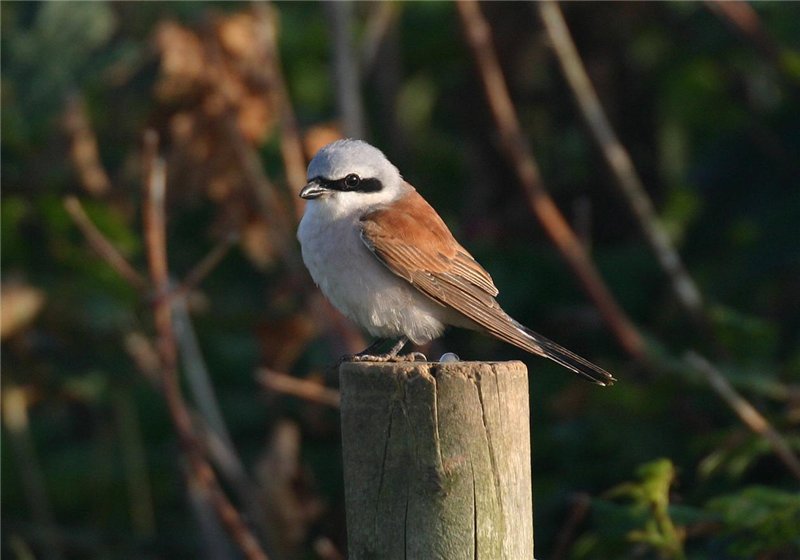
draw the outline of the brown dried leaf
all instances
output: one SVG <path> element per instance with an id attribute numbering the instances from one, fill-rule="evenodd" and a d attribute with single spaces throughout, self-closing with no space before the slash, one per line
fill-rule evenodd
<path id="1" fill-rule="evenodd" d="M 89 120 L 83 100 L 77 96 L 69 99 L 64 116 L 64 126 L 71 142 L 70 154 L 73 163 L 80 177 L 80 183 L 89 193 L 95 196 L 102 196 L 110 190 L 111 182 L 101 162 L 96 135 Z"/>
<path id="2" fill-rule="evenodd" d="M 259 56 L 258 46 L 258 38 L 256 32 L 256 22 L 254 16 L 249 13 L 239 13 L 219 20 L 217 26 L 217 35 L 221 46 L 230 55 L 236 59 L 243 60 L 251 60 Z"/>
<path id="3" fill-rule="evenodd" d="M 156 96 L 166 104 L 166 125 L 170 133 L 169 154 L 170 184 L 180 188 L 172 189 L 173 198 L 194 200 L 203 192 L 217 204 L 220 210 L 214 230 L 240 233 L 244 249 L 250 259 L 260 268 L 268 267 L 274 260 L 275 252 L 265 223 L 254 218 L 258 204 L 252 182 L 242 161 L 241 145 L 255 146 L 264 141 L 273 129 L 277 115 L 273 105 L 274 96 L 269 75 L 272 64 L 262 22 L 248 11 L 214 17 L 208 25 L 194 29 L 172 22 L 162 23 L 156 32 L 155 42 L 161 61 L 159 78 L 156 85 Z"/>
<path id="4" fill-rule="evenodd" d="M 266 221 L 259 218 L 247 222 L 242 229 L 242 233 L 241 242 L 243 250 L 252 263 L 261 269 L 266 269 L 273 263 L 276 256 L 276 252 L 275 248 L 271 242 L 270 233 L 270 228 Z"/>
<path id="5" fill-rule="evenodd" d="M 174 22 L 165 22 L 160 24 L 156 32 L 156 45 L 161 55 L 161 64 L 160 69 L 161 77 L 156 85 L 156 96 L 163 101 L 176 101 L 187 95 L 196 95 L 198 89 L 204 85 L 207 68 L 206 59 L 202 43 L 200 39 L 196 34 L 184 27 Z"/>
<path id="6" fill-rule="evenodd" d="M 308 160 L 312 159 L 318 150 L 330 143 L 343 138 L 343 132 L 338 124 L 329 123 L 325 124 L 317 125 L 311 128 L 306 132 L 304 140 L 304 149 Z"/>
<path id="7" fill-rule="evenodd" d="M 6 284 L 0 288 L 0 339 L 4 340 L 26 328 L 40 312 L 45 302 L 45 293 L 28 285 Z"/>
<path id="8" fill-rule="evenodd" d="M 157 97 L 165 102 L 189 105 L 211 117 L 220 117 L 230 112 L 235 113 L 242 132 L 249 141 L 256 143 L 263 141 L 272 128 L 274 121 L 270 84 L 266 74 L 270 65 L 269 51 L 259 30 L 259 21 L 250 12 L 216 17 L 211 24 L 212 31 L 201 34 L 173 22 L 167 22 L 160 25 L 156 34 L 156 46 L 161 56 L 160 77 L 156 86 Z"/>

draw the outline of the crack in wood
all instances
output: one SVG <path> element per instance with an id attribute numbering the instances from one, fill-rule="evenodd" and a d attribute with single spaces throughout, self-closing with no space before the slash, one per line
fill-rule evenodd
<path id="1" fill-rule="evenodd" d="M 486 410 L 483 393 L 483 375 L 478 375 L 474 382 L 476 386 L 481 409 L 481 417 L 488 448 L 494 486 L 499 506 L 499 511 L 503 514 L 503 500 L 500 483 L 499 476 L 498 464 L 496 456 L 494 442 L 489 427 L 487 423 Z M 492 375 L 495 382 L 495 387 L 497 384 L 497 376 L 493 370 Z M 498 400 L 498 406 L 500 401 Z"/>
<path id="2" fill-rule="evenodd" d="M 393 407 L 390 405 L 389 412 L 389 417 L 387 430 L 380 472 L 380 476 L 376 502 L 375 505 L 374 524 L 376 537 L 378 532 L 378 512 L 381 501 L 381 494 L 383 486 L 385 471 L 386 473 L 386 464 L 392 431 L 393 411 Z"/>
<path id="3" fill-rule="evenodd" d="M 490 364 L 461 362 L 448 364 L 348 364 L 342 367 L 342 389 L 349 397 L 342 400 L 342 437 L 350 560 L 415 560 L 468 558 L 484 560 L 532 560 L 532 520 L 530 466 L 530 435 L 527 377 L 524 365 L 518 362 Z"/>

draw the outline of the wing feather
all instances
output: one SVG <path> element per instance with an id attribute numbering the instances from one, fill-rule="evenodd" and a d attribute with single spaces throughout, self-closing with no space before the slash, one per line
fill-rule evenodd
<path id="1" fill-rule="evenodd" d="M 375 210 L 361 219 L 361 235 L 364 242 L 393 272 L 411 282 L 415 272 L 426 272 L 434 276 L 449 273 L 463 280 L 465 289 L 493 297 L 497 295 L 498 291 L 490 275 L 454 238 L 447 227 L 438 215 L 418 193 L 409 186 L 411 190 L 404 198 L 393 204 L 391 211 L 384 209 Z"/>
<path id="2" fill-rule="evenodd" d="M 411 191 L 405 198 L 393 204 L 391 211 L 381 209 L 374 211 L 361 219 L 361 237 L 365 244 L 390 271 L 408 281 L 424 294 L 443 305 L 454 309 L 484 328 L 506 339 L 513 337 L 522 341 L 526 337 L 519 333 L 494 299 L 498 292 L 489 274 L 453 237 L 449 230 L 436 213 L 415 191 Z"/>
<path id="3" fill-rule="evenodd" d="M 615 380 L 608 372 L 519 324 L 504 312 L 494 298 L 499 293 L 490 276 L 463 247 L 459 245 L 436 212 L 409 185 L 410 191 L 403 199 L 394 203 L 391 210 L 379 208 L 361 219 L 361 237 L 367 248 L 393 273 L 409 282 L 422 293 L 443 306 L 455 310 L 475 323 L 477 327 L 515 346 L 553 360 L 587 380 L 602 385 L 611 385 Z"/>

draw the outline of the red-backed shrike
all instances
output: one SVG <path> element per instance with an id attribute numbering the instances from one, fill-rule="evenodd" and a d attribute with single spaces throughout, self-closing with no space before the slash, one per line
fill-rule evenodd
<path id="1" fill-rule="evenodd" d="M 505 313 L 494 298 L 499 293 L 490 276 L 456 240 L 437 213 L 400 174 L 398 169 L 376 148 L 360 140 L 339 140 L 317 151 L 308 168 L 308 183 L 299 195 L 308 201 L 298 232 L 304 261 L 317 285 L 336 308 L 379 340 L 354 359 L 367 360 L 393 359 L 408 341 L 421 344 L 438 337 L 451 325 L 486 333 L 529 352 L 551 359 L 588 381 L 605 386 L 616 381 L 608 372 L 523 326 Z M 368 353 L 389 339 L 398 340 L 387 354 L 373 355 Z"/>

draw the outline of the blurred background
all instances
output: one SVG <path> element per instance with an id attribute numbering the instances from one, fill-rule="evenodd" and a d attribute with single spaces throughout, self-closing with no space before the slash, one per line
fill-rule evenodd
<path id="1" fill-rule="evenodd" d="M 454 331 L 424 350 L 431 359 L 449 350 L 469 360 L 523 359 L 530 369 L 536 556 L 549 559 L 660 558 L 787 560 L 800 557 L 800 221 L 800 3 L 482 3 L 455 3 L 2 2 L 2 555 L 9 558 L 240 558 L 244 542 L 258 543 L 273 559 L 342 559 L 346 542 L 336 374 L 326 370 L 342 353 L 361 350 L 369 341 L 323 301 L 301 264 L 295 237 L 307 161 L 319 147 L 341 136 L 362 137 L 382 149 L 496 280 L 502 306 L 518 320 L 613 372 L 620 382 L 609 390 L 587 385 L 557 366 L 480 335 Z M 160 186 L 165 185 L 167 279 L 159 270 Z M 235 506 L 247 535 L 231 539 L 217 512 Z"/>

